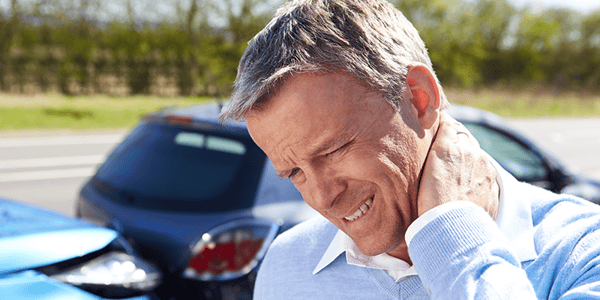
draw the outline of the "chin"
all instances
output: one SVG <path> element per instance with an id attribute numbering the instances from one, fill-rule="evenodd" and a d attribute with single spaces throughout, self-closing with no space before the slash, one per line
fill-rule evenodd
<path id="1" fill-rule="evenodd" d="M 393 245 L 377 244 L 367 242 L 366 245 L 362 245 L 356 244 L 361 253 L 362 253 L 368 256 L 376 256 L 390 251 L 396 248 Z"/>
<path id="2" fill-rule="evenodd" d="M 384 253 L 387 251 L 383 250 L 384 251 L 379 250 L 365 251 L 361 250 L 361 254 L 362 253 L 368 256 L 376 256 Z"/>

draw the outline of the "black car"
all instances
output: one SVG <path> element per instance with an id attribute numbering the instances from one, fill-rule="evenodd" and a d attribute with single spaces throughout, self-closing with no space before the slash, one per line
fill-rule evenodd
<path id="1" fill-rule="evenodd" d="M 289 180 L 279 178 L 272 164 L 265 155 L 253 142 L 243 122 L 222 123 L 217 120 L 221 107 L 217 104 L 164 110 L 144 118 L 112 153 L 81 191 L 77 207 L 77 216 L 117 230 L 129 240 L 141 255 L 161 268 L 164 275 L 164 283 L 156 292 L 163 298 L 250 299 L 257 267 L 274 237 L 288 228 L 317 214 L 302 201 L 300 194 Z M 517 178 L 557 192 L 567 191 L 600 202 L 600 184 L 571 174 L 555 159 L 541 150 L 495 115 L 469 107 L 453 106 L 448 112 L 466 125 L 488 153 Z M 595 192 L 584 194 L 591 186 Z"/>
<path id="2" fill-rule="evenodd" d="M 505 169 L 520 181 L 524 181 L 558 193 L 566 193 L 581 197 L 600 205 L 600 182 L 572 173 L 561 161 L 542 149 L 522 134 L 509 126 L 506 121 L 494 114 L 467 106 L 452 105 L 448 111 L 450 115 L 465 125 L 476 138 L 482 148 L 489 154 Z"/>

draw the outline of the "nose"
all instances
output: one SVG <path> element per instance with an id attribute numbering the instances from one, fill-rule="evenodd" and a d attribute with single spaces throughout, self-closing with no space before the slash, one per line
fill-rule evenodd
<path id="1" fill-rule="evenodd" d="M 347 183 L 341 177 L 337 176 L 335 170 L 322 168 L 313 168 L 307 175 L 307 180 L 308 196 L 307 203 L 313 208 L 318 211 L 328 211 L 333 207 L 337 199 L 347 188 Z"/>

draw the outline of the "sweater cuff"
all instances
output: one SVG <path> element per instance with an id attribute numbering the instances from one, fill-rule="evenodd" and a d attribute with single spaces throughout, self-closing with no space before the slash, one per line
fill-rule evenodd
<path id="1" fill-rule="evenodd" d="M 409 246 L 409 255 L 419 275 L 428 278 L 435 278 L 441 271 L 450 267 L 454 257 L 459 256 L 485 243 L 497 239 L 504 239 L 502 234 L 493 220 L 485 210 L 473 203 L 463 202 L 467 204 L 455 206 L 438 215 L 414 235 Z"/>
<path id="2" fill-rule="evenodd" d="M 405 236 L 405 241 L 410 248 L 410 244 L 414 236 L 424 227 L 434 219 L 450 210 L 464 206 L 470 204 L 470 202 L 462 201 L 455 201 L 453 202 L 449 202 L 435 207 L 426 212 L 415 220 L 407 229 Z"/>

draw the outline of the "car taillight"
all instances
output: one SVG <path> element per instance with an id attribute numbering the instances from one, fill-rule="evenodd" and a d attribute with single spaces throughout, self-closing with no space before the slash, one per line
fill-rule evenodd
<path id="1" fill-rule="evenodd" d="M 167 121 L 179 123 L 190 123 L 193 121 L 192 118 L 184 116 L 170 115 L 166 117 L 166 119 Z"/>
<path id="2" fill-rule="evenodd" d="M 240 277 L 249 273 L 263 257 L 267 249 L 273 240 L 278 230 L 278 225 L 270 221 L 258 219 L 246 219 L 229 222 L 219 226 L 202 235 L 201 239 L 191 247 L 192 258 L 184 272 L 183 277 L 205 281 L 214 280 L 228 280 Z"/>

